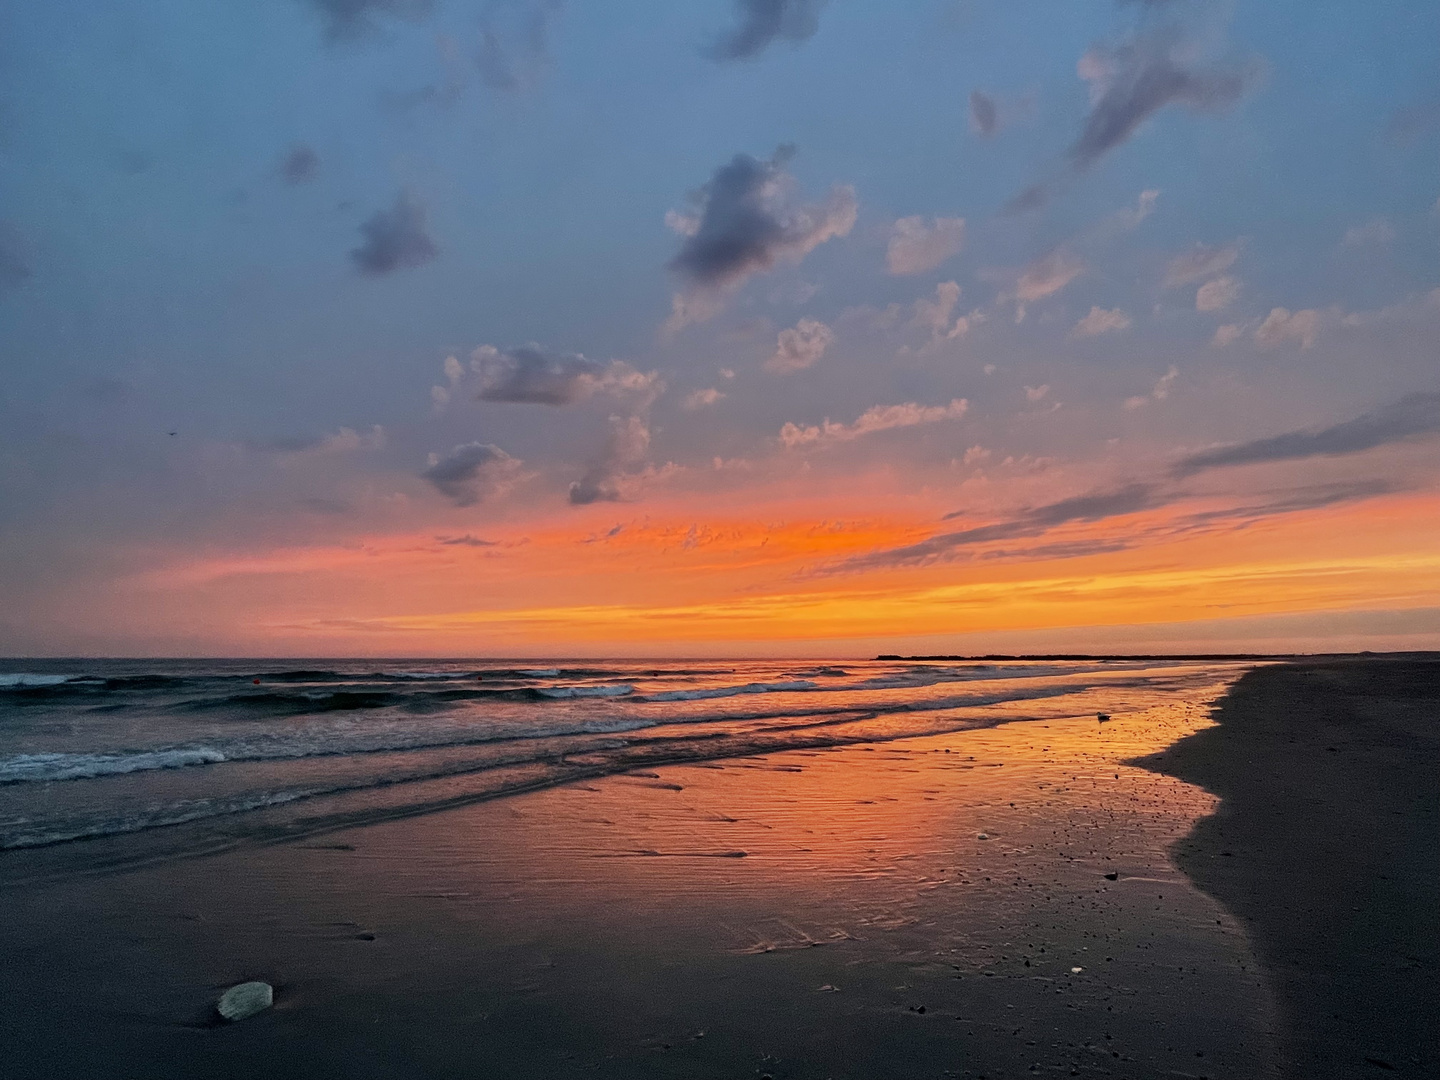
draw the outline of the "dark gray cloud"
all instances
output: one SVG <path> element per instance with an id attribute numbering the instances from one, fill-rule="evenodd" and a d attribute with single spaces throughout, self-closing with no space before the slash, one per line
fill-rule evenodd
<path id="1" fill-rule="evenodd" d="M 971 123 L 974 130 L 983 137 L 989 137 L 995 134 L 998 129 L 998 109 L 995 99 L 977 89 L 972 91 L 969 97 L 969 111 Z"/>
<path id="2" fill-rule="evenodd" d="M 1077 171 L 1087 169 L 1107 152 L 1128 140 L 1141 123 L 1164 107 L 1174 104 L 1202 111 L 1218 111 L 1234 103 L 1252 83 L 1252 73 L 1238 70 L 1198 70 L 1188 67 L 1178 54 L 1178 43 L 1171 34 L 1143 36 L 1114 48 L 1095 47 L 1080 60 L 1079 71 L 1091 83 L 1092 106 L 1081 134 L 1068 152 Z"/>
<path id="3" fill-rule="evenodd" d="M 1186 457 L 1172 467 L 1172 475 L 1186 476 L 1210 469 L 1249 464 L 1295 460 L 1319 456 L 1337 456 L 1351 454 L 1429 434 L 1440 433 L 1440 393 L 1415 393 L 1361 416 L 1326 428 L 1297 430 L 1272 437 L 1219 447 Z"/>
<path id="4" fill-rule="evenodd" d="M 592 393 L 604 370 L 602 365 L 579 354 L 548 354 L 534 343 L 506 351 L 484 346 L 475 352 L 474 363 L 480 382 L 479 399 L 484 401 L 564 405 L 580 400 Z"/>
<path id="5" fill-rule="evenodd" d="M 5 222 L 0 222 L 0 293 L 20 287 L 31 275 L 24 239 L 14 227 Z"/>
<path id="6" fill-rule="evenodd" d="M 819 12 L 827 0 L 734 0 L 739 25 L 723 35 L 704 51 L 707 55 L 718 62 L 754 58 L 777 40 L 784 40 L 797 45 L 813 36 L 819 28 Z"/>
<path id="7" fill-rule="evenodd" d="M 782 167 L 794 151 L 784 146 L 767 162 L 741 153 L 715 171 L 710 181 L 697 193 L 697 215 L 670 215 L 669 222 L 687 237 L 669 267 L 703 289 L 731 288 L 755 273 L 769 269 L 781 258 L 797 259 L 830 238 L 848 234 L 857 213 L 853 188 L 835 187 L 824 204 L 797 206 L 788 203 L 785 196 L 794 183 Z"/>
<path id="8" fill-rule="evenodd" d="M 308 145 L 300 144 L 291 148 L 282 160 L 280 167 L 281 174 L 287 183 L 294 185 L 307 183 L 315 179 L 319 171 L 320 159 L 317 153 Z"/>
<path id="9" fill-rule="evenodd" d="M 1087 522 L 1136 512 L 1161 505 L 1164 500 L 1155 484 L 1136 483 L 1114 491 L 1087 494 L 1032 508 L 1002 522 L 934 536 L 918 543 L 855 557 L 842 564 L 842 569 L 857 570 L 883 566 L 923 564 L 949 557 L 960 549 L 983 543 L 1039 536 L 1055 527 L 1072 522 Z M 945 516 L 942 520 L 951 520 L 964 512 L 957 512 Z"/>
<path id="10" fill-rule="evenodd" d="M 365 242 L 349 253 L 360 271 L 370 275 L 384 275 L 401 269 L 416 268 L 433 260 L 438 254 L 438 248 L 426 231 L 426 210 L 406 192 L 401 192 L 391 210 L 378 211 L 359 227 Z"/>
<path id="11" fill-rule="evenodd" d="M 411 21 L 418 21 L 428 16 L 433 6 L 431 0 L 307 0 L 326 20 L 327 33 L 332 42 L 366 36 L 379 28 L 375 16 L 383 16 Z"/>
<path id="12" fill-rule="evenodd" d="M 479 538 L 469 534 L 451 537 L 439 536 L 435 538 L 439 544 L 447 546 L 488 547 L 499 546 L 499 542 Z"/>
<path id="13" fill-rule="evenodd" d="M 548 62 L 548 40 L 551 20 L 561 7 L 559 0 L 503 0 L 490 0 L 480 17 L 480 46 L 475 58 L 483 83 L 494 90 L 517 91 L 535 85 Z"/>
<path id="14" fill-rule="evenodd" d="M 1306 487 L 1262 497 L 1260 501 L 1186 514 L 1126 529 L 1123 536 L 1061 541 L 989 549 L 978 553 L 968 549 L 987 543 L 1041 537 L 1056 527 L 1075 522 L 1093 522 L 1168 506 L 1193 496 L 1180 489 L 1163 489 L 1158 483 L 1137 483 L 1118 490 L 1086 494 L 1027 510 L 1006 521 L 957 532 L 936 535 L 918 543 L 857 556 L 818 571 L 822 574 L 844 573 L 884 567 L 913 566 L 957 559 L 1069 558 L 1125 550 L 1150 542 L 1245 528 L 1266 518 L 1371 498 L 1400 490 L 1395 484 L 1380 478 Z"/>
<path id="15" fill-rule="evenodd" d="M 472 442 L 454 447 L 450 453 L 443 456 L 431 454 L 428 466 L 420 475 L 459 506 L 471 506 L 507 487 L 519 468 L 520 462 L 495 445 Z"/>

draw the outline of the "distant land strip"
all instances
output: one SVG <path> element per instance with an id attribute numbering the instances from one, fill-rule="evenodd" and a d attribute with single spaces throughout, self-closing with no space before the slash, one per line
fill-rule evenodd
<path id="1" fill-rule="evenodd" d="M 1323 654 L 1277 653 L 1114 654 L 995 654 L 973 655 L 942 654 L 920 655 L 881 654 L 874 658 L 878 661 L 1093 661 L 1097 662 L 1134 660 L 1153 661 L 1170 660 L 1235 661 L 1285 660 L 1367 656 L 1376 657 L 1417 657 L 1439 655 L 1435 653 L 1421 651 L 1415 652 L 1377 653 L 1371 652 Z"/>

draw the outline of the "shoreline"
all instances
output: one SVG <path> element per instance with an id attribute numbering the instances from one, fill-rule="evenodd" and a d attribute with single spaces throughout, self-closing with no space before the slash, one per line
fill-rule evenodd
<path id="1" fill-rule="evenodd" d="M 1159 753 L 1131 762 L 1198 785 L 1222 800 L 1171 852 L 1177 866 L 1202 890 L 1217 899 L 1244 924 L 1276 999 L 1285 1075 L 1314 1080 L 1372 1075 L 1440 1076 L 1440 824 L 1440 658 L 1366 657 L 1257 667 L 1240 678 L 1213 711 L 1218 724 L 1190 735 Z"/>

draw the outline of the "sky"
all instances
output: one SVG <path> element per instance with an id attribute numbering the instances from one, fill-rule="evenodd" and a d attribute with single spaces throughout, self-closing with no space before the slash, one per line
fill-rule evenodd
<path id="1" fill-rule="evenodd" d="M 1328 651 L 1440 648 L 1440 6 L 1426 0 L 537 0 L 21 0 L 0 13 L 0 655 L 849 656 L 901 653 Z"/>

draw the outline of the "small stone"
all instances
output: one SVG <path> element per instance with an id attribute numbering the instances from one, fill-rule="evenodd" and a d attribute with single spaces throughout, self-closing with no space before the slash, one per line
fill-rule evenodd
<path id="1" fill-rule="evenodd" d="M 267 983 L 260 981 L 252 981 L 236 985 L 224 993 L 217 1004 L 217 1011 L 225 1019 L 233 1022 L 247 1018 L 269 1008 L 273 1003 L 273 987 Z"/>
<path id="2" fill-rule="evenodd" d="M 1118 872 L 1112 872 L 1104 874 L 1105 879 L 1112 881 L 1117 881 L 1119 876 Z"/>

